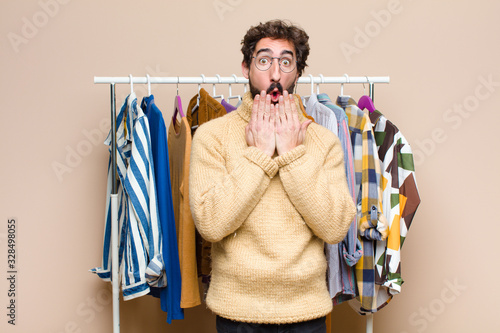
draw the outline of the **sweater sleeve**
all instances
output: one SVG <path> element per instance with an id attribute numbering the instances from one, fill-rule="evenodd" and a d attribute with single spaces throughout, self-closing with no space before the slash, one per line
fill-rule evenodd
<path id="1" fill-rule="evenodd" d="M 308 145 L 307 148 L 303 145 L 297 147 L 283 155 L 276 157 L 275 159 L 279 167 L 280 176 L 284 187 L 291 201 L 304 220 L 314 233 L 326 242 L 332 244 L 340 242 L 345 236 L 356 213 L 356 209 L 348 189 L 343 162 L 343 154 L 340 143 L 337 137 L 333 136 L 333 140 L 326 144 L 314 145 Z M 319 138 L 314 133 L 305 139 L 319 141 Z"/>
<path id="2" fill-rule="evenodd" d="M 238 229 L 254 208 L 267 188 L 271 179 L 278 171 L 278 167 L 275 161 L 256 147 L 246 147 L 241 157 L 237 158 L 231 172 L 227 170 L 221 129 L 213 126 L 201 126 L 197 131 L 192 143 L 189 188 L 190 204 L 195 224 L 202 237 L 211 242 L 218 242 Z M 230 137 L 225 140 L 234 140 Z"/>

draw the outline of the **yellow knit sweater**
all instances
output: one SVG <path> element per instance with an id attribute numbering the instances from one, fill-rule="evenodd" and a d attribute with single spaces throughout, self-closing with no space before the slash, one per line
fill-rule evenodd
<path id="1" fill-rule="evenodd" d="M 250 119 L 253 100 L 249 92 L 244 97 L 242 105 L 235 111 L 223 117 L 215 119 L 199 127 L 192 141 L 189 189 L 190 205 L 196 227 L 204 238 L 212 242 L 212 278 L 206 299 L 207 305 L 214 313 L 232 320 L 259 323 L 289 323 L 309 320 L 324 316 L 332 310 L 332 303 L 326 285 L 326 259 L 324 253 L 324 241 L 334 244 L 340 242 L 345 236 L 355 213 L 355 208 L 347 186 L 341 145 L 337 137 L 330 131 L 314 123 L 309 125 L 304 143 L 283 155 L 271 158 L 256 147 L 249 147 L 245 140 L 245 127 Z M 299 118 L 302 123 L 306 119 L 299 112 Z"/>

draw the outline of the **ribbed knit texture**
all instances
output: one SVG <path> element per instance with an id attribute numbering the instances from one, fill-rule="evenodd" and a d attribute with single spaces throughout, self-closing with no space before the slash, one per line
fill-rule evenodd
<path id="1" fill-rule="evenodd" d="M 250 119 L 252 104 L 251 94 L 246 93 L 242 105 L 234 112 L 200 126 L 194 136 L 192 146 L 189 187 L 190 205 L 196 227 L 204 238 L 212 242 L 212 278 L 207 297 L 207 306 L 218 315 L 234 320 L 261 323 L 288 323 L 309 320 L 327 315 L 333 308 L 326 284 L 326 259 L 324 253 L 324 242 L 337 243 L 343 239 L 355 213 L 355 208 L 347 187 L 341 146 L 337 137 L 325 128 L 313 123 L 308 126 L 305 143 L 282 155 L 271 158 L 257 148 L 248 146 L 245 140 L 245 127 Z M 300 122 L 305 121 L 303 115 L 299 114 Z"/>

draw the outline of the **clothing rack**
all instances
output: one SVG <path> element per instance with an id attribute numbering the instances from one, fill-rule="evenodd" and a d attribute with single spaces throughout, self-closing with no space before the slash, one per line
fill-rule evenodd
<path id="1" fill-rule="evenodd" d="M 111 239 L 112 265 L 112 283 L 113 333 L 120 333 L 119 301 L 120 289 L 119 283 L 118 256 L 118 212 L 116 166 L 116 101 L 115 84 L 130 84 L 133 91 L 133 84 L 200 84 L 203 84 L 224 84 L 248 84 L 249 80 L 243 77 L 238 77 L 234 74 L 229 77 L 221 77 L 219 74 L 214 77 L 205 77 L 202 73 L 199 77 L 151 77 L 147 75 L 144 77 L 134 77 L 130 75 L 127 77 L 94 77 L 94 84 L 110 84 L 111 112 L 112 146 L 112 191 L 110 196 L 111 204 Z M 321 74 L 315 77 L 309 74 L 308 76 L 300 77 L 297 82 L 299 84 L 311 84 L 311 93 L 314 93 L 314 84 L 317 84 L 317 92 L 320 84 L 341 84 L 343 89 L 343 84 L 369 84 L 369 95 L 374 101 L 374 84 L 390 82 L 390 77 L 386 76 L 372 77 L 365 76 L 357 77 L 350 77 L 346 74 L 338 77 L 325 77 Z M 366 333 L 373 333 L 373 315 L 368 314 L 366 324 Z"/>

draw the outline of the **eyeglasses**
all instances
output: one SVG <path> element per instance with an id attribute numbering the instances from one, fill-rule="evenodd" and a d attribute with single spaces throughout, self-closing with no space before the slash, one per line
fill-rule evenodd
<path id="1" fill-rule="evenodd" d="M 252 57 L 256 59 L 255 64 L 256 68 L 262 71 L 267 71 L 271 66 L 274 60 L 274 59 L 278 59 L 279 66 L 282 72 L 287 73 L 291 72 L 295 69 L 297 61 L 294 61 L 292 57 L 288 56 L 277 57 L 273 57 L 266 55 L 261 55 Z"/>

